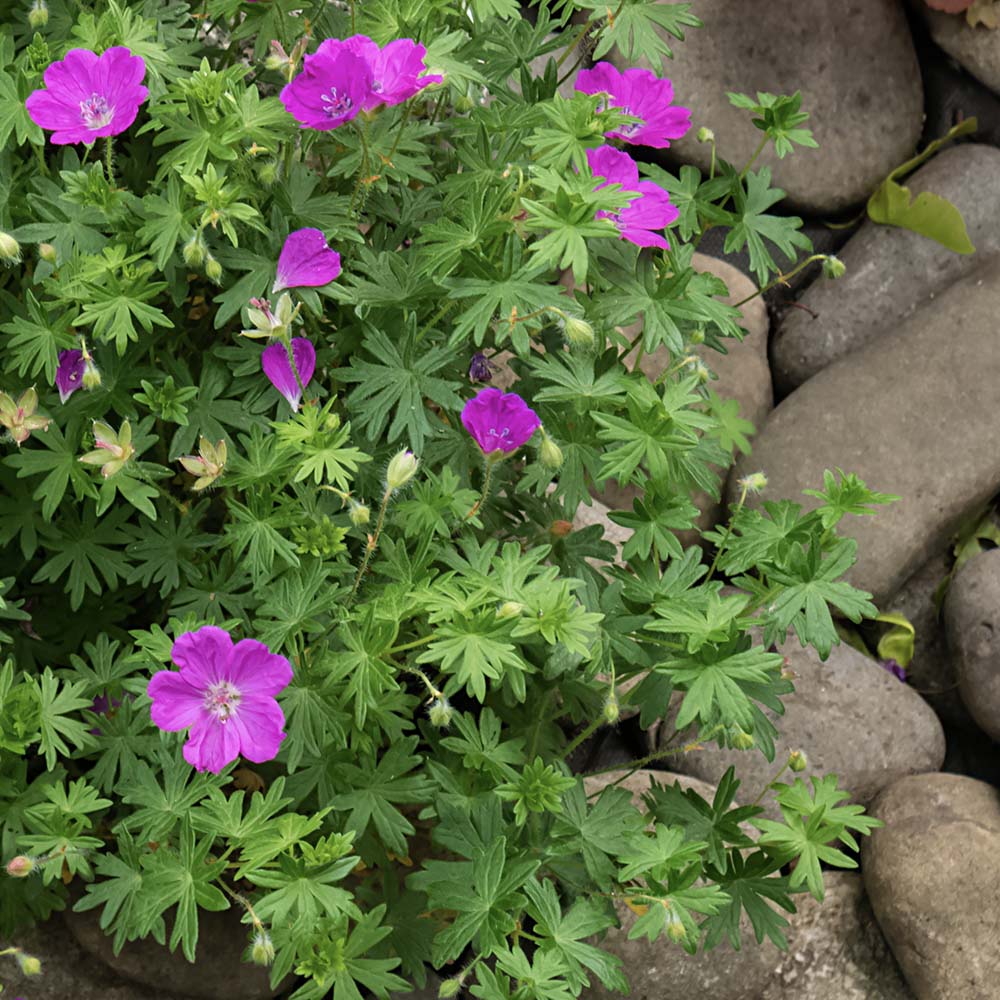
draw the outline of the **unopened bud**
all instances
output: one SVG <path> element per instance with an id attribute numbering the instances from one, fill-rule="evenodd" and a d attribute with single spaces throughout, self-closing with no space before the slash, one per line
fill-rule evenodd
<path id="1" fill-rule="evenodd" d="M 439 1000 L 449 1000 L 457 996 L 462 987 L 462 981 L 457 977 L 441 981 L 438 990 L 438 994 Z"/>
<path id="2" fill-rule="evenodd" d="M 571 522 L 564 519 L 558 519 L 553 521 L 550 527 L 550 533 L 555 537 L 564 537 L 570 534 L 573 530 L 573 526 Z"/>
<path id="3" fill-rule="evenodd" d="M 732 738 L 732 743 L 734 748 L 741 751 L 751 749 L 754 745 L 755 741 L 752 735 L 740 729 Z"/>
<path id="4" fill-rule="evenodd" d="M 251 949 L 251 958 L 254 964 L 262 966 L 268 966 L 273 962 L 275 955 L 275 950 L 270 936 L 265 932 L 258 932 L 254 937 Z"/>
<path id="5" fill-rule="evenodd" d="M 97 368 L 92 359 L 88 356 L 85 360 L 82 380 L 82 384 L 85 390 L 92 390 L 99 387 L 102 382 L 100 371 Z"/>
<path id="6" fill-rule="evenodd" d="M 467 113 L 475 107 L 475 104 L 471 97 L 467 95 L 461 95 L 456 101 L 454 106 L 456 111 L 460 113 Z"/>
<path id="7" fill-rule="evenodd" d="M 44 0 L 34 0 L 27 17 L 29 27 L 33 30 L 39 30 L 47 25 L 49 18 L 49 14 L 48 7 Z"/>
<path id="8" fill-rule="evenodd" d="M 558 469 L 562 466 L 564 460 L 562 451 L 556 443 L 547 435 L 545 435 L 539 450 L 539 457 L 543 465 L 553 470 Z"/>
<path id="9" fill-rule="evenodd" d="M 707 383 L 711 378 L 711 372 L 701 359 L 697 359 L 689 366 L 691 373 L 695 375 L 700 383 Z"/>
<path id="10" fill-rule="evenodd" d="M 710 129 L 706 127 L 700 127 L 697 133 L 697 141 L 703 143 L 713 142 L 715 138 L 714 132 Z"/>
<path id="11" fill-rule="evenodd" d="M 682 921 L 676 915 L 672 915 L 666 925 L 666 932 L 668 937 L 675 943 L 680 943 L 686 940 L 687 936 L 687 931 Z"/>
<path id="12" fill-rule="evenodd" d="M 57 262 L 57 252 L 54 246 L 50 243 L 43 243 L 38 244 L 38 251 L 40 259 L 49 264 L 55 266 Z"/>
<path id="13" fill-rule="evenodd" d="M 223 271 L 222 266 L 214 256 L 210 252 L 206 251 L 205 268 L 205 274 L 212 282 L 218 284 L 221 279 Z"/>
<path id="14" fill-rule="evenodd" d="M 389 489 L 396 490 L 406 485 L 416 473 L 419 461 L 410 450 L 404 449 L 396 454 L 389 462 L 386 473 L 386 484 Z"/>
<path id="15" fill-rule="evenodd" d="M 36 957 L 32 956 L 18 950 L 15 955 L 22 972 L 25 976 L 33 976 L 38 975 L 41 971 L 41 961 Z"/>
<path id="16" fill-rule="evenodd" d="M 620 714 L 620 705 L 613 689 L 605 701 L 602 712 L 604 720 L 608 725 L 613 725 L 619 720 Z"/>
<path id="17" fill-rule="evenodd" d="M 269 188 L 273 186 L 278 179 L 279 170 L 277 161 L 273 160 L 269 160 L 260 164 L 257 176 L 263 186 Z"/>
<path id="18" fill-rule="evenodd" d="M 0 261 L 9 265 L 18 264 L 21 260 L 21 249 L 20 245 L 16 239 L 6 232 L 0 231 Z"/>
<path id="19" fill-rule="evenodd" d="M 741 489 L 747 493 L 758 494 L 762 492 L 767 486 L 768 482 L 767 478 L 763 472 L 756 472 L 738 479 L 737 483 Z"/>
<path id="20" fill-rule="evenodd" d="M 828 279 L 835 280 L 841 278 L 846 272 L 846 267 L 840 259 L 831 255 L 827 255 L 823 261 L 823 275 Z"/>
<path id="21" fill-rule="evenodd" d="M 370 509 L 367 505 L 350 500 L 349 518 L 352 524 L 359 527 L 368 524 L 370 517 Z"/>
<path id="22" fill-rule="evenodd" d="M 499 608 L 496 613 L 496 617 L 500 619 L 506 619 L 520 616 L 524 609 L 524 604 L 514 601 L 505 601 Z"/>
<path id="23" fill-rule="evenodd" d="M 806 755 L 800 749 L 790 752 L 788 760 L 788 767 L 794 772 L 802 772 L 808 767 L 808 761 Z"/>
<path id="24" fill-rule="evenodd" d="M 705 331 L 703 327 L 698 327 L 692 331 L 689 336 L 689 343 L 693 345 L 700 345 L 704 343 L 705 339 Z"/>
<path id="25" fill-rule="evenodd" d="M 24 855 L 20 855 L 13 858 L 6 864 L 5 869 L 8 876 L 16 878 L 23 878 L 29 876 L 34 870 L 36 866 L 34 861 L 31 857 Z"/>
<path id="26" fill-rule="evenodd" d="M 200 234 L 196 232 L 184 245 L 182 249 L 182 256 L 186 265 L 193 268 L 200 268 L 204 263 L 207 250 L 206 246 Z"/>
<path id="27" fill-rule="evenodd" d="M 453 710 L 447 699 L 442 696 L 434 699 L 428 707 L 428 715 L 431 725 L 437 728 L 447 728 L 450 724 L 453 714 Z"/>
<path id="28" fill-rule="evenodd" d="M 584 318 L 567 315 L 563 322 L 563 331 L 567 341 L 573 346 L 582 347 L 592 347 L 595 341 L 594 329 Z"/>

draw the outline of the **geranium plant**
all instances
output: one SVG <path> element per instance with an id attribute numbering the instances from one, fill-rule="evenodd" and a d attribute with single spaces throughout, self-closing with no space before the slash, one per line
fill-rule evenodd
<path id="1" fill-rule="evenodd" d="M 616 781 L 597 794 L 570 765 L 576 749 L 631 708 L 645 725 L 672 714 L 678 736 L 636 767 L 713 743 L 774 757 L 773 715 L 792 686 L 773 647 L 791 632 L 826 655 L 837 640 L 831 609 L 856 621 L 876 610 L 841 577 L 855 556 L 836 524 L 885 500 L 848 474 L 831 474 L 812 512 L 778 496 L 754 510 L 743 502 L 766 478 L 749 476 L 729 522 L 684 548 L 698 490 L 714 494 L 749 426 L 711 392 L 711 364 L 697 353 L 743 335 L 722 280 L 692 269 L 693 250 L 708 227 L 727 226 L 726 249 L 746 249 L 761 286 L 810 250 L 797 218 L 773 213 L 783 194 L 755 163 L 666 170 L 653 157 L 700 117 L 663 67 L 671 45 L 699 23 L 683 2 L 543 2 L 523 11 L 513 0 L 437 4 L 222 0 L 38 0 L 0 34 L 0 417 L 7 434 L 0 463 L 0 809 L 6 878 L 0 898 L 2 934 L 66 906 L 95 911 L 115 947 L 146 935 L 194 957 L 201 910 L 236 909 L 247 926 L 248 959 L 270 965 L 274 983 L 297 974 L 296 998 L 386 996 L 439 971 L 445 995 L 556 1000 L 598 981 L 624 990 L 626 971 L 600 944 L 624 904 L 641 914 L 630 933 L 693 951 L 740 938 L 741 917 L 780 944 L 794 892 L 822 893 L 821 864 L 853 865 L 839 848 L 873 825 L 830 778 L 741 790 L 729 775 L 711 803 L 664 782 L 636 806 Z M 765 145 L 813 144 L 797 96 L 732 95 Z M 570 530 L 576 510 L 612 482 L 639 488 L 633 509 L 613 516 L 632 532 L 619 558 L 599 526 Z M 624 360 L 664 348 L 671 360 L 652 381 Z M 784 821 L 762 820 L 760 802 L 778 800 Z"/>

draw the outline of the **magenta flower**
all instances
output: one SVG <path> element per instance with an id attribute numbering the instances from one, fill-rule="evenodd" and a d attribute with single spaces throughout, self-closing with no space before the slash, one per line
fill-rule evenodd
<path id="1" fill-rule="evenodd" d="M 501 452 L 505 454 L 512 453 L 528 441 L 542 422 L 536 414 L 517 393 L 506 393 L 494 387 L 489 387 L 482 390 L 465 404 L 461 416 L 462 423 L 484 454 L 488 456 Z"/>
<path id="2" fill-rule="evenodd" d="M 670 201 L 668 193 L 653 182 L 639 180 L 638 167 L 628 154 L 607 145 L 596 149 L 587 149 L 588 164 L 595 178 L 603 178 L 603 182 L 597 185 L 595 191 L 612 183 L 620 184 L 625 191 L 636 191 L 641 194 L 617 213 L 597 211 L 597 218 L 609 218 L 619 229 L 621 238 L 641 247 L 653 246 L 668 250 L 669 242 L 657 232 L 678 219 L 679 211 Z"/>
<path id="3" fill-rule="evenodd" d="M 370 89 L 363 106 L 366 111 L 381 105 L 397 105 L 403 103 L 429 85 L 443 82 L 443 76 L 434 74 L 421 77 L 426 71 L 425 65 L 426 47 L 410 39 L 397 39 L 382 48 L 365 35 L 355 35 L 345 40 L 344 45 L 367 62 L 372 72 Z"/>
<path id="4" fill-rule="evenodd" d="M 198 770 L 217 773 L 240 755 L 257 764 L 275 758 L 284 737 L 284 714 L 274 698 L 292 681 L 292 667 L 286 658 L 272 653 L 265 644 L 249 638 L 234 644 L 229 634 L 217 627 L 207 626 L 180 636 L 172 646 L 171 656 L 179 671 L 162 670 L 150 679 L 147 690 L 152 702 L 151 719 L 161 731 L 191 730 L 183 749 L 184 759 Z"/>
<path id="5" fill-rule="evenodd" d="M 54 132 L 50 139 L 54 144 L 93 143 L 97 138 L 119 134 L 131 126 L 135 119 L 140 105 L 148 99 L 148 90 L 141 82 L 145 74 L 144 60 L 123 46 L 108 48 L 99 58 L 94 52 L 84 49 L 71 49 L 62 60 L 49 66 L 44 73 L 45 89 L 34 91 L 25 102 L 30 117 L 39 127 Z"/>
<path id="6" fill-rule="evenodd" d="M 328 38 L 319 47 L 316 53 L 305 57 L 302 72 L 282 89 L 280 98 L 286 109 L 303 127 L 324 131 L 332 130 L 354 117 L 360 112 L 372 88 L 372 69 L 367 60 L 356 53 L 345 42 Z"/>
<path id="7" fill-rule="evenodd" d="M 309 340 L 296 337 L 291 341 L 295 367 L 294 371 L 284 342 L 276 342 L 265 348 L 261 356 L 263 371 L 274 387 L 285 397 L 293 411 L 297 413 L 301 400 L 302 390 L 309 382 L 315 370 L 316 356 L 315 349 Z"/>
<path id="8" fill-rule="evenodd" d="M 286 239 L 279 256 L 276 279 L 273 289 L 275 293 L 290 288 L 323 286 L 336 279 L 341 272 L 341 256 L 329 247 L 321 230 L 314 228 L 304 228 L 292 232 Z"/>
<path id="9" fill-rule="evenodd" d="M 86 366 L 82 351 L 78 349 L 60 351 L 58 358 L 58 365 L 55 380 L 56 386 L 59 392 L 61 403 L 65 403 L 73 393 L 82 387 L 83 374 Z"/>
<path id="10" fill-rule="evenodd" d="M 672 105 L 673 89 L 671 80 L 655 76 L 649 69 L 630 68 L 621 73 L 609 62 L 599 62 L 591 69 L 580 70 L 574 86 L 576 90 L 588 94 L 607 94 L 607 106 L 617 108 L 623 112 L 641 119 L 641 123 L 628 123 L 605 135 L 630 143 L 660 148 L 669 148 L 671 139 L 679 139 L 689 130 L 691 123 L 689 109 Z"/>

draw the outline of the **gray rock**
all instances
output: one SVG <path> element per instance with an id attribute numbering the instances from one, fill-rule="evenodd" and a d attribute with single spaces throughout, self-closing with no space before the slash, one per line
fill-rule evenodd
<path id="1" fill-rule="evenodd" d="M 4 999 L 23 997 L 29 1000 L 194 1000 L 190 995 L 165 991 L 156 986 L 139 985 L 117 976 L 104 962 L 85 951 L 67 929 L 61 916 L 56 915 L 44 923 L 16 935 L 13 943 L 27 954 L 40 960 L 42 967 L 40 974 L 30 977 L 24 976 L 17 963 L 8 957 L 0 958 L 0 983 L 5 988 Z"/>
<path id="2" fill-rule="evenodd" d="M 609 542 L 615 547 L 616 555 L 613 561 L 618 565 L 623 565 L 621 558 L 622 547 L 633 534 L 632 530 L 619 525 L 610 520 L 609 516 L 610 510 L 606 505 L 598 500 L 594 500 L 590 506 L 580 505 L 575 513 L 572 525 L 574 532 L 595 524 L 602 526 L 604 539 Z M 605 565 L 598 560 L 590 559 L 590 563 L 597 567 Z"/>
<path id="3" fill-rule="evenodd" d="M 874 913 L 917 1000 L 991 1000 L 1000 996 L 1000 891 L 1000 791 L 991 785 L 958 775 L 926 774 L 904 778 L 891 786 L 874 803 L 871 811 L 887 825 L 866 838 L 862 848 L 862 873 Z"/>
<path id="4" fill-rule="evenodd" d="M 101 930 L 98 922 L 100 909 L 81 912 L 65 911 L 65 922 L 71 934 L 87 953 L 104 961 L 116 974 L 156 990 L 166 983 L 187 997 L 220 1000 L 234 996 L 244 1000 L 267 1000 L 276 996 L 294 980 L 290 977 L 276 988 L 270 987 L 268 970 L 242 961 L 242 955 L 249 943 L 249 927 L 240 923 L 239 914 L 235 909 L 218 912 L 199 910 L 199 937 L 195 963 L 189 963 L 179 948 L 175 953 L 156 943 L 152 937 L 126 943 L 117 956 L 113 952 L 112 939 Z M 168 915 L 167 930 L 169 936 L 171 925 Z"/>
<path id="5" fill-rule="evenodd" d="M 871 488 L 903 497 L 899 502 L 880 508 L 874 517 L 846 517 L 837 530 L 858 541 L 858 559 L 847 577 L 856 586 L 873 593 L 877 604 L 892 596 L 933 553 L 942 551 L 965 517 L 988 501 L 1000 484 L 1000 356 L 996 343 L 996 317 L 1000 308 L 1000 258 L 985 260 L 977 271 L 955 283 L 893 332 L 826 368 L 777 406 L 755 439 L 753 455 L 739 461 L 729 475 L 729 496 L 738 498 L 737 478 L 762 468 L 770 479 L 764 498 L 799 498 L 803 489 L 821 487 L 823 470 L 839 468 L 859 475 Z M 814 498 L 800 498 L 806 509 L 819 503 Z"/>
<path id="6" fill-rule="evenodd" d="M 792 750 L 803 750 L 809 763 L 801 778 L 835 772 L 854 802 L 867 803 L 891 782 L 905 775 L 938 769 L 946 753 L 941 723 L 920 696 L 863 654 L 844 644 L 834 647 L 825 664 L 811 648 L 803 649 L 794 638 L 778 650 L 788 659 L 787 668 L 792 672 L 795 691 L 784 698 L 785 716 L 771 717 L 779 731 L 774 764 L 769 762 L 756 748 L 745 751 L 720 749 L 706 743 L 704 749 L 678 756 L 670 765 L 676 770 L 716 785 L 731 765 L 741 782 L 740 798 L 751 801 L 763 790 Z M 778 818 L 779 812 L 770 794 L 761 803 L 769 817 Z M 675 731 L 672 725 L 662 726 L 659 740 L 669 740 Z"/>
<path id="7" fill-rule="evenodd" d="M 617 771 L 585 778 L 584 787 L 588 796 L 596 793 L 613 784 L 630 792 L 634 806 L 642 807 L 642 797 L 649 789 L 651 781 L 663 786 L 670 786 L 678 782 L 684 790 L 691 789 L 709 802 L 713 800 L 716 791 L 715 786 L 696 778 L 683 774 L 651 769 L 638 769 L 623 780 L 619 780 L 622 774 L 628 772 L 629 768 L 623 767 Z"/>
<path id="8" fill-rule="evenodd" d="M 907 985 L 877 924 L 864 891 L 862 877 L 854 872 L 826 871 L 824 877 L 826 896 L 821 904 L 809 894 L 794 896 L 797 909 L 786 932 L 790 946 L 774 979 L 768 986 L 760 1000 L 913 1000 L 913 994 Z"/>
<path id="9" fill-rule="evenodd" d="M 722 399 L 734 399 L 739 403 L 740 415 L 760 429 L 773 407 L 773 392 L 767 354 L 769 319 L 763 300 L 759 295 L 741 306 L 741 324 L 747 333 L 743 340 L 725 339 L 726 355 L 703 345 L 697 352 L 706 365 L 718 378 L 709 384 Z M 696 253 L 692 262 L 696 271 L 711 273 L 726 283 L 729 294 L 720 300 L 731 306 L 757 293 L 757 286 L 736 268 L 722 260 Z M 597 497 L 611 509 L 632 510 L 632 500 L 642 492 L 636 485 L 619 486 L 611 480 L 601 490 Z M 722 511 L 721 501 L 699 491 L 692 500 L 702 513 L 696 522 L 698 530 L 708 530 L 718 522 Z M 675 361 L 666 347 L 661 347 L 651 353 L 643 355 L 639 362 L 639 369 L 653 381 Z M 697 532 L 679 534 L 684 547 L 699 541 Z M 634 368 L 636 352 L 626 358 L 626 366 Z"/>
<path id="10" fill-rule="evenodd" d="M 837 254 L 848 270 L 838 281 L 817 280 L 807 288 L 799 300 L 801 307 L 785 311 L 771 344 L 772 367 L 779 395 L 786 395 L 832 362 L 897 328 L 901 320 L 918 310 L 959 278 L 975 270 L 984 255 L 1000 250 L 1000 149 L 967 143 L 947 148 L 904 181 L 914 194 L 927 190 L 945 197 L 959 208 L 978 254 L 959 255 L 911 231 L 866 221 Z"/>
<path id="11" fill-rule="evenodd" d="M 963 14 L 954 15 L 932 10 L 922 3 L 919 7 L 928 25 L 933 41 L 994 92 L 1000 93 L 1000 34 L 983 26 L 970 27 Z"/>
<path id="12" fill-rule="evenodd" d="M 971 719 L 958 692 L 958 680 L 953 656 L 946 641 L 944 627 L 935 597 L 936 592 L 948 573 L 949 561 L 945 551 L 929 559 L 884 606 L 883 610 L 902 613 L 915 628 L 914 657 L 906 668 L 908 684 L 924 698 L 937 713 L 944 723 L 964 727 L 971 725 Z"/>
<path id="13" fill-rule="evenodd" d="M 667 157 L 708 169 L 711 148 L 695 139 L 700 125 L 714 130 L 720 155 L 741 170 L 762 138 L 746 112 L 731 106 L 725 92 L 792 94 L 799 90 L 820 150 L 799 149 L 780 161 L 768 151 L 754 165 L 772 167 L 774 182 L 786 191 L 791 206 L 817 214 L 835 212 L 861 203 L 890 170 L 911 155 L 921 134 L 922 96 L 919 69 L 903 10 L 897 0 L 859 0 L 831 5 L 827 0 L 746 0 L 736 3 L 699 1 L 692 10 L 704 23 L 704 29 L 687 29 L 684 42 L 665 37 L 675 54 L 664 70 L 674 83 L 677 103 L 692 110 L 693 127 L 686 137 L 673 143 Z"/>
<path id="14" fill-rule="evenodd" d="M 963 565 L 950 585 L 945 604 L 945 618 L 948 644 L 955 655 L 961 696 L 975 722 L 994 740 L 1000 740 L 1000 548 L 982 553 Z"/>
<path id="15" fill-rule="evenodd" d="M 708 996 L 715 1000 L 748 1000 L 758 997 L 779 964 L 780 954 L 775 946 L 768 940 L 758 946 L 748 928 L 743 928 L 741 949 L 735 952 L 726 940 L 712 950 L 691 956 L 664 937 L 652 944 L 644 937 L 629 941 L 626 935 L 638 917 L 622 903 L 617 903 L 616 908 L 622 927 L 610 930 L 600 947 L 621 958 L 631 987 L 631 1000 L 689 1000 Z M 621 994 L 607 990 L 591 975 L 592 987 L 581 994 L 582 1000 L 620 1000 Z"/>

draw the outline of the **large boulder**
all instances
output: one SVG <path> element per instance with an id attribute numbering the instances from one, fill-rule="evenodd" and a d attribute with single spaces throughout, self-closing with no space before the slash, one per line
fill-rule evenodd
<path id="1" fill-rule="evenodd" d="M 945 616 L 948 644 L 955 656 L 960 692 L 967 709 L 980 728 L 995 740 L 1000 741 L 1000 549 L 994 549 L 980 554 L 963 565 L 950 585 L 945 604 Z"/>
<path id="2" fill-rule="evenodd" d="M 922 1 L 918 6 L 927 22 L 933 41 L 974 76 L 996 93 L 1000 93 L 1000 37 L 997 32 L 980 25 L 974 27 L 969 25 L 964 15 L 956 15 L 932 10 Z"/>
<path id="3" fill-rule="evenodd" d="M 892 596 L 930 556 L 943 550 L 964 519 L 988 500 L 1000 485 L 1000 354 L 997 346 L 996 316 L 1000 313 L 1000 259 L 992 256 L 973 273 L 955 283 L 892 332 L 828 367 L 777 406 L 754 441 L 753 455 L 736 463 L 729 477 L 729 495 L 734 501 L 739 494 L 738 478 L 761 468 L 770 480 L 763 499 L 789 497 L 813 508 L 819 501 L 801 495 L 802 489 L 822 487 L 823 470 L 840 468 L 858 474 L 870 487 L 903 498 L 868 517 L 846 517 L 837 530 L 858 541 L 857 562 L 847 574 L 851 583 L 874 594 L 877 604 Z"/>
<path id="4" fill-rule="evenodd" d="M 797 910 L 786 932 L 789 944 L 774 979 L 765 990 L 761 1000 L 913 1000 L 913 994 L 904 980 L 872 912 L 859 873 L 827 870 L 824 874 L 825 898 L 820 904 L 811 895 L 803 894 L 795 897 Z"/>
<path id="5" fill-rule="evenodd" d="M 693 11 L 704 23 L 704 29 L 687 29 L 683 43 L 663 34 L 675 57 L 663 68 L 674 84 L 677 103 L 692 110 L 694 126 L 685 138 L 673 142 L 667 154 L 672 161 L 691 162 L 707 172 L 711 147 L 696 140 L 699 125 L 714 130 L 720 155 L 740 169 L 749 161 L 762 137 L 747 113 L 730 105 L 726 92 L 792 94 L 799 90 L 820 150 L 800 149 L 780 160 L 769 151 L 758 158 L 754 167 L 770 166 L 776 184 L 786 190 L 791 206 L 813 214 L 836 212 L 860 203 L 894 167 L 911 156 L 921 133 L 923 109 L 919 68 L 904 13 L 898 0 L 855 0 L 833 4 L 825 0 L 745 0 L 735 3 L 701 1 L 693 4 Z"/>
<path id="6" fill-rule="evenodd" d="M 886 824 L 864 840 L 861 869 L 874 913 L 917 1000 L 991 1000 L 1000 996 L 1000 850 L 1000 791 L 995 787 L 961 775 L 925 774 L 903 778 L 887 789 L 874 803 L 871 811 Z"/>
<path id="7" fill-rule="evenodd" d="M 794 638 L 779 648 L 793 676 L 795 692 L 783 698 L 784 716 L 770 715 L 780 733 L 776 743 L 776 763 L 783 762 L 791 751 L 801 750 L 809 763 L 801 778 L 834 772 L 854 802 L 867 803 L 883 788 L 904 775 L 938 769 L 945 755 L 944 733 L 934 711 L 914 692 L 872 660 L 848 645 L 835 646 L 825 663 L 812 648 L 802 648 Z M 751 802 L 771 781 L 777 768 L 756 749 L 745 751 L 721 749 L 707 744 L 703 749 L 672 758 L 670 767 L 716 785 L 731 765 L 741 782 L 740 799 Z M 772 797 L 766 796 L 762 803 L 772 818 L 779 816 Z M 662 726 L 659 739 L 670 740 L 674 731 L 672 726 Z"/>
<path id="8" fill-rule="evenodd" d="M 975 270 L 985 255 L 1000 250 L 1000 150 L 988 146 L 966 143 L 944 150 L 903 182 L 915 195 L 926 190 L 950 200 L 961 212 L 977 254 L 963 256 L 909 230 L 875 224 L 868 219 L 837 254 L 846 267 L 846 275 L 837 281 L 815 281 L 799 298 L 800 307 L 785 311 L 771 344 L 772 366 L 778 395 L 786 395 L 832 362 L 895 330 L 902 320 L 932 300 L 957 279 Z"/>

